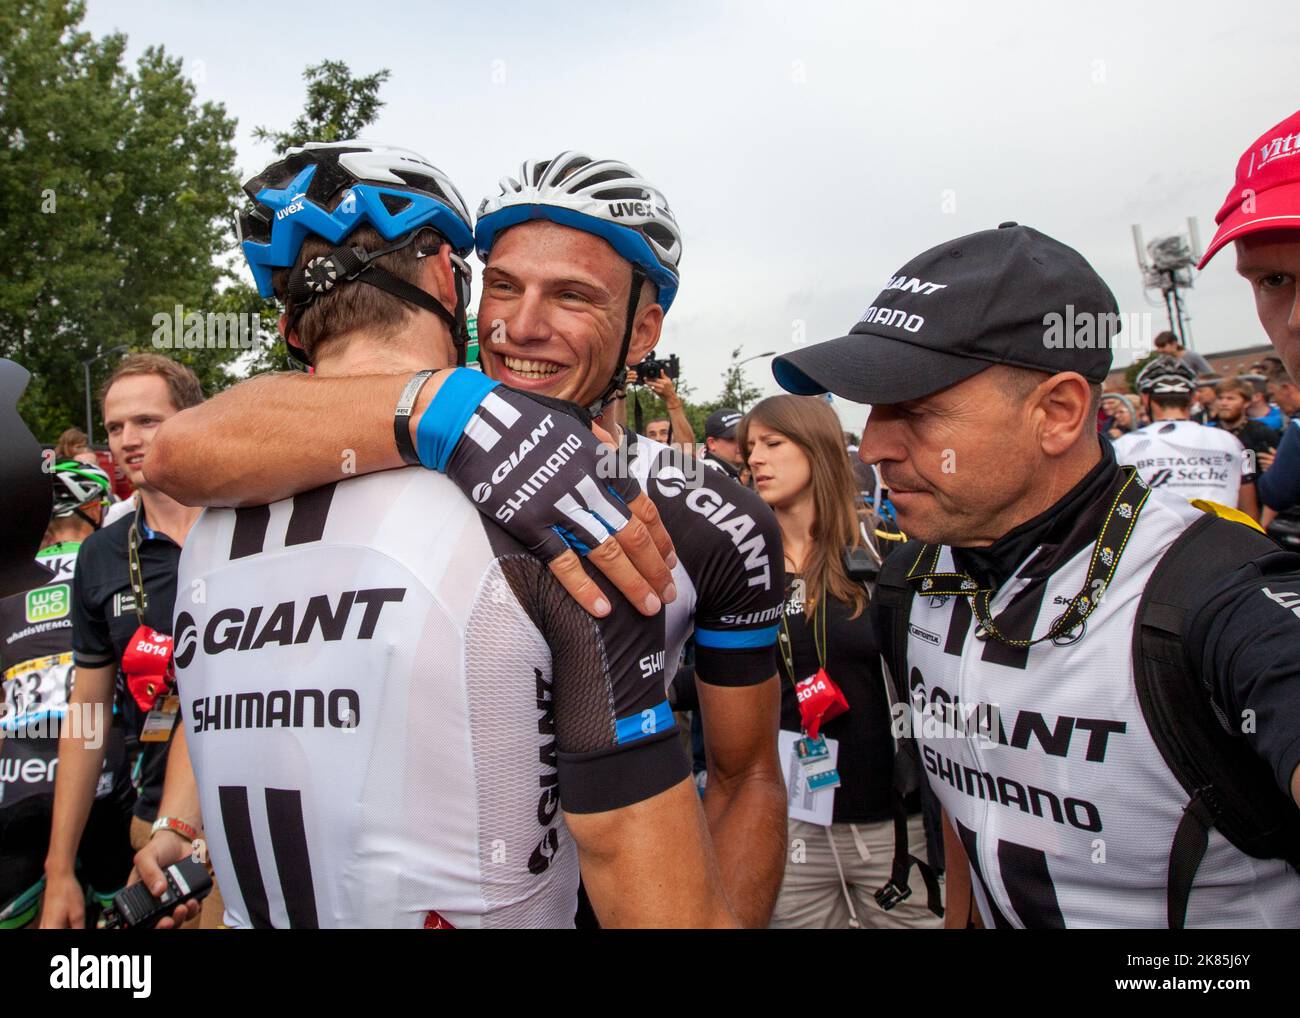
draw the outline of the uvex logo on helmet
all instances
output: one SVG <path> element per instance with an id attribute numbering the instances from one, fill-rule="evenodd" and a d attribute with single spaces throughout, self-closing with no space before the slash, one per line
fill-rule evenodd
<path id="1" fill-rule="evenodd" d="M 641 201 L 616 201 L 610 203 L 609 208 L 611 216 L 622 218 L 628 216 L 634 216 L 643 218 L 656 216 L 656 210 L 651 202 Z"/>

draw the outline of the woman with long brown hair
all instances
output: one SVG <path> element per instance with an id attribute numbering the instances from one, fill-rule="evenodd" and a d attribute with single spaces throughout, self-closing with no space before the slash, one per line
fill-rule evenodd
<path id="1" fill-rule="evenodd" d="M 879 563 L 879 556 L 855 508 L 855 486 L 838 416 L 822 398 L 782 395 L 763 400 L 746 415 L 737 428 L 737 441 L 752 473 L 755 489 L 774 511 L 780 525 L 785 554 L 786 608 L 778 647 L 782 689 L 782 726 L 789 749 L 781 764 L 788 772 L 800 755 L 815 761 L 804 770 L 807 786 L 822 786 L 793 803 L 791 816 L 785 878 L 772 919 L 772 927 L 818 928 L 851 926 L 910 927 L 938 926 L 941 922 L 925 906 L 926 892 L 914 869 L 912 896 L 886 913 L 875 903 L 874 893 L 888 881 L 895 847 L 890 794 L 893 764 L 890 706 L 881 670 L 879 650 L 867 613 L 868 587 L 850 576 L 844 553 L 850 549 Z M 925 835 L 917 803 L 908 823 L 909 849 L 917 857 L 925 854 Z M 829 811 L 824 797 L 834 796 Z"/>

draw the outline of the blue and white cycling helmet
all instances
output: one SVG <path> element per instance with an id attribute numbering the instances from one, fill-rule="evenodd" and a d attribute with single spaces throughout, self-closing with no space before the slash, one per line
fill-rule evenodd
<path id="1" fill-rule="evenodd" d="M 1141 369 L 1135 380 L 1135 386 L 1140 394 L 1161 395 L 1190 395 L 1196 390 L 1196 376 L 1194 371 L 1177 358 L 1166 355 L 1162 355 L 1153 359 Z"/>
<path id="2" fill-rule="evenodd" d="M 623 388 L 626 371 L 623 363 L 630 343 L 633 318 L 643 279 L 649 279 L 657 288 L 657 301 L 666 313 L 674 301 L 680 281 L 679 266 L 682 250 L 681 232 L 663 194 L 628 165 L 614 160 L 594 160 L 581 152 L 565 151 L 552 158 L 523 162 L 517 177 L 502 177 L 497 195 L 483 199 L 478 210 L 475 239 L 479 257 L 486 262 L 497 237 L 509 227 L 531 220 L 546 220 L 604 238 L 632 266 L 633 278 L 626 328 L 614 378 L 590 408 L 596 414 Z"/>
<path id="3" fill-rule="evenodd" d="M 461 361 L 468 338 L 465 321 L 471 271 L 464 259 L 474 248 L 469 212 L 461 195 L 444 172 L 419 155 L 408 150 L 353 140 L 327 143 L 313 142 L 288 150 L 283 157 L 242 185 L 252 202 L 237 218 L 238 239 L 262 297 L 274 297 L 273 271 L 294 266 L 307 237 L 319 237 L 337 246 L 329 255 L 316 258 L 291 276 L 282 298 L 294 306 L 294 318 L 317 297 L 353 279 L 374 285 L 439 315 L 449 324 Z M 424 226 L 434 230 L 449 243 L 457 276 L 458 306 L 454 317 L 435 298 L 374 264 L 374 260 L 410 243 Z M 375 252 L 343 243 L 361 225 L 371 225 L 390 245 Z M 290 344 L 290 349 L 301 361 L 306 359 L 302 351 Z"/>

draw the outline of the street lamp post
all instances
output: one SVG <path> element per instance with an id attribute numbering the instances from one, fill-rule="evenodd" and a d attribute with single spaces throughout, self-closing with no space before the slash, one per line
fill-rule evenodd
<path id="1" fill-rule="evenodd" d="M 738 370 L 739 379 L 743 384 L 743 373 L 739 371 L 745 364 L 751 361 L 767 357 L 771 357 L 776 355 L 775 350 L 751 356 L 738 362 L 736 366 Z M 739 408 L 741 412 L 745 411 L 744 401 L 742 396 L 742 404 Z"/>
<path id="2" fill-rule="evenodd" d="M 91 391 L 91 366 L 99 360 L 117 353 L 124 352 L 129 348 L 125 345 L 118 345 L 108 350 L 98 353 L 93 357 L 82 362 L 85 382 L 86 416 L 86 431 L 88 447 L 93 447 L 93 415 Z"/>

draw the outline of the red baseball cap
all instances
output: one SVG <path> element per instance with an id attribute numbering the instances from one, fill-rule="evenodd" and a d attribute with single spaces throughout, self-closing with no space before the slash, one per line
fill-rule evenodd
<path id="1" fill-rule="evenodd" d="M 1247 234 L 1273 229 L 1300 229 L 1300 110 L 1261 136 L 1239 159 L 1234 186 L 1216 216 L 1217 232 L 1197 268 L 1202 269 L 1219 249 L 1230 241 Z"/>

